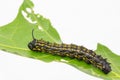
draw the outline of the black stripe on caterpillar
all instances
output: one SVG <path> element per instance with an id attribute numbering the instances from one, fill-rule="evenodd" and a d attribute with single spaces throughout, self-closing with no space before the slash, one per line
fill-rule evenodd
<path id="1" fill-rule="evenodd" d="M 106 75 L 107 74 L 111 71 L 111 67 L 109 62 L 106 62 L 108 61 L 104 58 L 100 56 L 102 55 L 98 55 L 93 51 L 88 49 L 82 46 L 78 46 L 74 44 L 67 44 L 61 43 L 63 44 L 51 43 L 50 42 L 40 39 L 42 40 L 38 40 L 34 38 L 33 31 L 35 30 L 32 30 L 32 33 L 33 41 L 31 41 L 28 45 L 28 47 L 30 50 L 42 52 L 46 52 L 54 55 L 58 55 L 62 57 L 63 57 L 67 56 L 65 57 L 75 58 L 79 60 L 82 60 L 89 64 L 91 64 L 96 67 L 103 71 Z"/>

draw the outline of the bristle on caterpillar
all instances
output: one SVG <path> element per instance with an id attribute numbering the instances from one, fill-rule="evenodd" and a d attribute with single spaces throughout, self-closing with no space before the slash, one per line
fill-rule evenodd
<path id="1" fill-rule="evenodd" d="M 79 60 L 82 60 L 89 64 L 91 64 L 96 67 L 103 71 L 106 75 L 107 74 L 111 71 L 111 67 L 109 62 L 106 62 L 108 61 L 104 58 L 100 56 L 102 55 L 98 55 L 93 51 L 88 49 L 82 46 L 78 46 L 74 44 L 67 44 L 61 43 L 63 44 L 51 43 L 50 42 L 40 39 L 42 40 L 39 40 L 35 39 L 33 33 L 33 29 L 32 32 L 33 41 L 31 41 L 28 45 L 29 49 L 34 50 L 32 51 L 46 52 L 54 55 L 58 55 L 62 57 L 69 57 L 74 59 L 75 58 Z"/>

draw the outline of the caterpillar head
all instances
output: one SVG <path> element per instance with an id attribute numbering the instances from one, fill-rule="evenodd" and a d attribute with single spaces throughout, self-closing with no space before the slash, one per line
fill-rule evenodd
<path id="1" fill-rule="evenodd" d="M 34 50 L 36 46 L 35 44 L 37 41 L 34 37 L 33 33 L 34 29 L 32 31 L 32 35 L 33 41 L 29 42 L 28 47 L 29 49 Z"/>

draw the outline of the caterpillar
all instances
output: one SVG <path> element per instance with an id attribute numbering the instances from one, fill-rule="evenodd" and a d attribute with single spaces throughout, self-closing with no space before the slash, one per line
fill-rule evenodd
<path id="1" fill-rule="evenodd" d="M 33 51 L 44 52 L 49 53 L 53 55 L 58 55 L 62 57 L 68 57 L 73 59 L 82 60 L 86 62 L 87 64 L 91 64 L 96 67 L 102 71 L 106 74 L 107 74 L 111 71 L 111 67 L 109 62 L 107 62 L 106 58 L 104 58 L 100 55 L 98 55 L 93 51 L 86 48 L 82 46 L 80 46 L 73 44 L 64 44 L 66 43 L 59 44 L 55 43 L 51 43 L 42 39 L 39 40 L 35 39 L 33 34 L 34 28 L 32 31 L 32 35 L 33 41 L 29 42 L 28 44 L 28 48 Z"/>

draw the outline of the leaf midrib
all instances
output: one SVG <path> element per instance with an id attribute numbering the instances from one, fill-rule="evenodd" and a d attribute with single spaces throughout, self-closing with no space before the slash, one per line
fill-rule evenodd
<path id="1" fill-rule="evenodd" d="M 0 43 L 0 46 L 7 47 L 8 48 L 21 50 L 29 51 L 31 50 L 23 48 L 10 46 L 9 45 L 5 45 Z"/>

